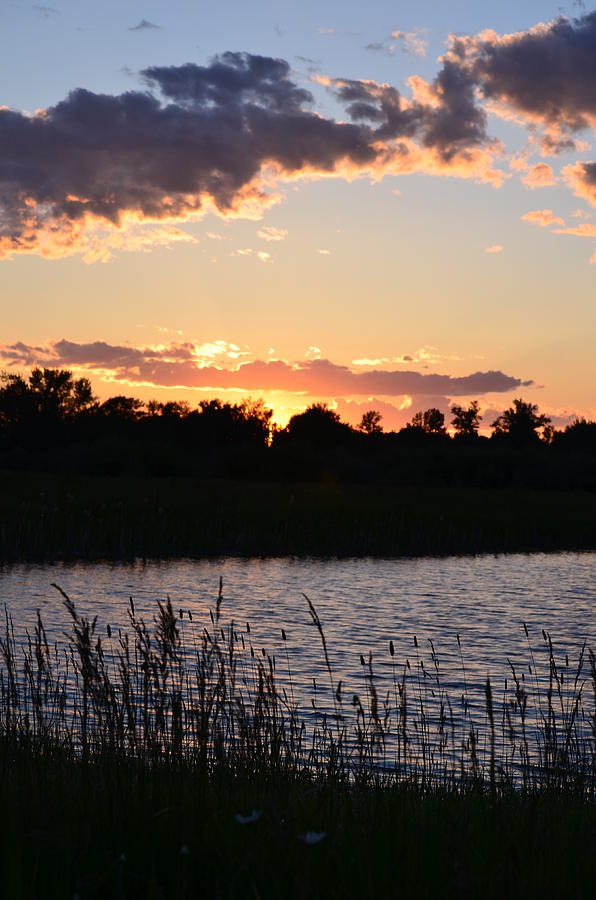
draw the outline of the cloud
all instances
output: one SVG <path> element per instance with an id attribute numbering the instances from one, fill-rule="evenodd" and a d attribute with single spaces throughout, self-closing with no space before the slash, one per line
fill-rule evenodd
<path id="1" fill-rule="evenodd" d="M 531 211 L 521 216 L 522 220 L 543 228 L 548 227 L 554 224 L 564 225 L 564 221 L 561 217 L 555 216 L 551 209 L 544 209 Z"/>
<path id="2" fill-rule="evenodd" d="M 47 5 L 34 4 L 32 7 L 35 11 L 45 19 L 49 19 L 60 15 L 59 10 L 51 6 Z"/>
<path id="3" fill-rule="evenodd" d="M 439 353 L 436 347 L 426 345 L 411 353 L 396 355 L 391 357 L 373 358 L 360 358 L 352 360 L 352 365 L 360 367 L 363 366 L 377 366 L 397 363 L 402 365 L 421 364 L 427 367 L 430 365 L 435 365 L 448 360 L 453 361 L 461 360 L 459 356 Z"/>
<path id="4" fill-rule="evenodd" d="M 257 235 L 262 239 L 269 242 L 275 242 L 282 241 L 286 238 L 288 233 L 287 229 L 278 228 L 271 226 L 265 226 L 257 231 Z"/>
<path id="5" fill-rule="evenodd" d="M 253 257 L 264 263 L 272 262 L 271 254 L 265 251 L 257 251 L 251 248 L 242 248 L 230 253 L 231 256 Z"/>
<path id="6" fill-rule="evenodd" d="M 394 57 L 397 48 L 402 52 L 425 57 L 428 45 L 427 29 L 421 28 L 417 28 L 407 32 L 397 29 L 392 32 L 390 38 L 380 41 L 373 41 L 366 45 L 365 49 L 376 52 L 382 52 Z"/>
<path id="7" fill-rule="evenodd" d="M 596 206 L 596 162 L 591 161 L 589 162 L 578 162 L 572 165 L 565 166 L 562 171 L 563 178 L 572 187 L 575 196 L 579 197 L 588 201 L 592 206 Z"/>
<path id="8" fill-rule="evenodd" d="M 494 244 L 485 247 L 485 253 L 490 254 L 499 254 L 503 252 L 504 248 L 503 244 Z"/>
<path id="9" fill-rule="evenodd" d="M 542 145 L 544 152 L 557 152 L 575 147 L 574 135 L 596 122 L 596 93 L 593 88 L 596 78 L 596 11 L 575 19 L 560 17 L 546 24 L 541 23 L 528 30 L 501 36 L 489 29 L 475 36 L 452 36 L 445 62 L 456 66 L 465 78 L 479 90 L 493 111 L 526 123 L 543 127 Z"/>
<path id="10" fill-rule="evenodd" d="M 139 22 L 136 26 L 131 27 L 127 30 L 137 32 L 152 30 L 160 30 L 162 27 L 148 20 L 143 18 Z"/>
<path id="11" fill-rule="evenodd" d="M 28 345 L 22 342 L 0 345 L 0 357 L 5 365 L 26 367 L 36 365 L 73 367 L 130 385 L 251 391 L 277 391 L 321 397 L 401 397 L 414 395 L 421 398 L 470 396 L 512 391 L 533 384 L 499 371 L 475 372 L 465 376 L 398 370 L 357 371 L 317 356 L 318 348 L 310 348 L 311 358 L 296 362 L 279 359 L 265 361 L 257 359 L 245 361 L 246 349 L 224 341 L 202 343 L 182 342 L 137 347 L 126 345 L 112 345 L 105 342 L 77 343 L 63 339 L 42 345 Z"/>
<path id="12" fill-rule="evenodd" d="M 318 111 L 313 94 L 296 81 L 286 60 L 237 52 L 217 55 L 207 65 L 153 66 L 141 72 L 145 89 L 110 95 L 76 89 L 56 105 L 31 114 L 0 108 L 0 257 L 18 253 L 35 253 L 49 258 L 82 252 L 86 259 L 103 258 L 89 249 L 114 232 L 113 246 L 128 247 L 127 232 L 141 226 L 174 227 L 212 211 L 222 217 L 241 216 L 256 219 L 282 198 L 282 184 L 300 179 L 380 177 L 421 173 L 470 179 L 498 186 L 509 176 L 504 146 L 488 133 L 489 113 L 510 117 L 534 131 L 544 154 L 578 146 L 578 133 L 596 123 L 596 11 L 573 19 L 560 18 L 510 35 L 487 30 L 476 35 L 451 36 L 435 77 L 428 81 L 413 75 L 408 81 L 411 95 L 376 81 L 312 76 L 312 80 L 330 91 L 343 110 L 337 119 Z M 563 169 L 563 178 L 579 196 L 596 206 L 596 163 L 579 162 Z M 548 163 L 535 163 L 522 178 L 530 188 L 553 183 L 554 175 Z M 424 31 L 394 31 L 392 39 L 399 47 L 421 53 Z M 144 19 L 131 30 L 144 30 L 154 25 Z"/>
<path id="13" fill-rule="evenodd" d="M 557 182 L 551 166 L 545 163 L 537 163 L 529 168 L 528 172 L 521 178 L 522 182 L 527 186 L 532 189 L 551 186 Z"/>
<path id="14" fill-rule="evenodd" d="M 407 32 L 400 30 L 394 30 L 391 35 L 392 40 L 398 44 L 402 52 L 409 53 L 425 58 L 428 46 L 427 29 L 423 28 L 417 28 Z"/>
<path id="15" fill-rule="evenodd" d="M 147 68 L 142 74 L 148 90 L 112 95 L 77 89 L 56 105 L 29 115 L 4 108 L 0 109 L 0 256 L 32 252 L 49 257 L 84 251 L 88 233 L 98 228 L 124 230 L 136 223 L 180 223 L 212 211 L 224 217 L 238 215 L 256 218 L 281 198 L 275 187 L 284 181 L 335 176 L 347 179 L 422 172 L 500 183 L 505 175 L 494 167 L 496 148 L 484 135 L 484 112 L 475 108 L 473 88 L 461 82 L 457 67 L 445 67 L 433 85 L 431 103 L 407 100 L 392 86 L 351 80 L 327 80 L 327 86 L 346 107 L 350 121 L 327 118 L 316 111 L 311 93 L 293 81 L 287 61 L 242 53 L 224 53 L 206 66 L 192 65 Z"/>

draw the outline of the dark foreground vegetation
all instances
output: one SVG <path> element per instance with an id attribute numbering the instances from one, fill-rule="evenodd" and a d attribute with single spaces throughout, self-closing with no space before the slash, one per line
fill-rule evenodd
<path id="1" fill-rule="evenodd" d="M 524 673 L 512 669 L 504 686 L 484 683 L 482 704 L 472 703 L 473 684 L 454 696 L 444 684 L 433 647 L 425 671 L 416 641 L 410 660 L 397 662 L 389 644 L 392 678 L 379 682 L 370 657 L 362 660 L 361 684 L 348 696 L 330 665 L 323 627 L 309 600 L 314 640 L 320 641 L 323 666 L 309 709 L 301 709 L 294 696 L 289 653 L 276 658 L 263 647 L 252 647 L 250 625 L 223 624 L 221 591 L 206 629 L 189 612 L 161 604 L 150 627 L 137 616 L 131 600 L 127 633 L 86 620 L 65 597 L 73 628 L 68 644 L 50 645 L 41 621 L 22 650 L 15 641 L 9 619 L 0 646 L 0 861 L 4 896 L 14 898 L 152 898 L 319 897 L 588 898 L 596 881 L 596 674 L 593 655 L 584 647 L 577 662 L 560 657 L 544 631 Z"/>
<path id="2" fill-rule="evenodd" d="M 405 556 L 596 549 L 596 494 L 588 491 L 547 491 L 519 488 L 502 489 L 349 484 L 336 481 L 291 484 L 233 480 L 205 480 L 198 478 L 96 477 L 6 472 L 0 474 L 0 562 L 39 560 L 114 559 L 238 556 Z"/>

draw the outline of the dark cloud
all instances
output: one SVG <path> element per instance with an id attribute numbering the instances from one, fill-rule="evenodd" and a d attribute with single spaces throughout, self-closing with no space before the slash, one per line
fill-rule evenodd
<path id="1" fill-rule="evenodd" d="M 147 89 L 106 96 L 78 88 L 56 105 L 31 116 L 0 107 L 0 257 L 15 252 L 35 252 L 51 257 L 81 250 L 84 235 L 99 224 L 118 229 L 131 221 L 182 220 L 213 207 L 222 215 L 263 208 L 273 200 L 264 187 L 264 175 L 280 178 L 398 174 L 414 172 L 445 173 L 500 184 L 505 176 L 494 164 L 500 148 L 487 133 L 487 105 L 493 103 L 522 117 L 531 127 L 542 126 L 543 147 L 552 152 L 573 144 L 575 133 L 596 121 L 596 12 L 571 20 L 562 18 L 517 34 L 501 36 L 486 31 L 474 37 L 453 37 L 434 80 L 410 79 L 413 96 L 405 98 L 395 86 L 366 81 L 313 77 L 334 93 L 350 121 L 318 114 L 311 92 L 296 82 L 286 60 L 243 53 L 223 53 L 206 65 L 150 66 L 142 74 Z M 593 201 L 594 190 L 589 162 L 579 164 L 566 176 L 578 193 Z M 392 40 L 423 40 L 418 33 L 393 32 Z M 144 19 L 133 30 L 155 27 Z"/>
<path id="2" fill-rule="evenodd" d="M 283 60 L 241 53 L 224 53 L 206 66 L 150 67 L 141 74 L 152 90 L 128 92 L 114 96 L 75 89 L 66 99 L 32 117 L 7 109 L 0 109 L 0 255 L 25 250 L 62 255 L 77 244 L 87 224 L 98 220 L 120 226 L 125 213 L 143 219 L 183 218 L 200 210 L 208 202 L 224 214 L 238 209 L 246 200 L 266 204 L 258 179 L 267 166 L 284 176 L 391 171 L 395 159 L 404 171 L 411 151 L 398 139 L 419 137 L 422 146 L 437 151 L 443 161 L 451 159 L 466 143 L 480 143 L 476 112 L 451 95 L 458 90 L 445 75 L 445 104 L 404 104 L 397 89 L 360 82 L 335 82 L 337 97 L 347 104 L 352 123 L 323 117 L 312 110 L 312 94 L 291 80 L 289 64 Z M 472 116 L 467 124 L 450 122 L 450 117 Z M 425 163 L 416 157 L 417 170 L 422 170 Z"/>
<path id="3" fill-rule="evenodd" d="M 133 26 L 128 29 L 129 31 L 138 32 L 150 30 L 160 30 L 162 27 L 148 20 L 143 18 L 136 26 Z"/>
<path id="4" fill-rule="evenodd" d="M 492 32 L 483 33 L 474 38 L 453 38 L 446 65 L 450 64 L 460 69 L 464 78 L 480 89 L 487 100 L 507 105 L 517 112 L 546 126 L 551 131 L 545 137 L 545 149 L 551 152 L 572 147 L 574 143 L 569 136 L 593 123 L 596 118 L 596 11 L 572 20 L 562 17 L 545 25 L 538 25 L 527 31 L 501 37 Z"/>
<path id="5" fill-rule="evenodd" d="M 256 104 L 270 109 L 287 112 L 300 110 L 301 106 L 312 101 L 311 93 L 300 88 L 289 78 L 290 68 L 285 60 L 249 54 L 228 52 L 219 56 L 208 67 L 189 63 L 178 67 L 151 67 L 144 70 L 142 74 L 150 87 L 157 87 L 168 100 L 201 107 L 211 106 L 220 107 L 230 110 L 241 108 L 247 104 Z"/>
<path id="6" fill-rule="evenodd" d="M 347 112 L 354 121 L 366 120 L 377 124 L 376 133 L 378 137 L 388 140 L 406 137 L 416 138 L 426 147 L 437 151 L 446 163 L 458 154 L 464 154 L 471 149 L 487 144 L 489 140 L 486 131 L 486 114 L 475 103 L 475 87 L 464 70 L 457 64 L 446 60 L 437 76 L 429 86 L 429 96 L 433 102 L 404 102 L 398 89 L 389 85 L 380 85 L 373 82 L 337 79 L 332 84 L 339 100 L 346 105 Z"/>
<path id="7" fill-rule="evenodd" d="M 225 368 L 212 364 L 200 357 L 199 348 L 186 342 L 157 347 L 135 347 L 112 345 L 100 341 L 84 344 L 61 340 L 39 348 L 21 343 L 0 346 L 0 356 L 10 365 L 30 366 L 34 364 L 85 368 L 91 370 L 108 371 L 114 380 L 149 383 L 159 387 L 175 387 L 221 389 L 234 389 L 246 391 L 283 391 L 311 396 L 340 397 L 381 395 L 387 397 L 413 395 L 430 403 L 440 397 L 457 397 L 507 392 L 533 384 L 499 371 L 477 372 L 464 376 L 425 374 L 413 371 L 391 371 L 375 370 L 357 372 L 326 359 L 316 359 L 293 363 L 281 360 L 243 362 L 233 368 Z"/>

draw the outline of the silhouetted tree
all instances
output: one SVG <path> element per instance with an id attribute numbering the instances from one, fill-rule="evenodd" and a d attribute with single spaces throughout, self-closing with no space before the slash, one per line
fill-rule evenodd
<path id="1" fill-rule="evenodd" d="M 514 399 L 513 406 L 505 410 L 491 425 L 494 430 L 493 437 L 497 439 L 505 439 L 518 446 L 537 442 L 540 438 L 538 430 L 550 424 L 551 420 L 548 416 L 538 413 L 538 405 L 518 399 Z"/>
<path id="2" fill-rule="evenodd" d="M 358 425 L 359 430 L 368 435 L 380 433 L 382 432 L 383 428 L 381 424 L 382 417 L 381 413 L 373 409 L 372 409 L 365 412 L 362 416 L 359 426 Z"/>
<path id="3" fill-rule="evenodd" d="M 427 434 L 442 435 L 446 434 L 444 414 L 437 408 L 430 408 L 423 412 L 419 411 L 413 417 L 411 423 L 411 428 L 421 430 Z"/>
<path id="4" fill-rule="evenodd" d="M 128 423 L 136 421 L 140 418 L 144 406 L 143 402 L 135 398 L 121 395 L 117 395 L 108 399 L 100 406 L 99 411 L 100 415 L 112 420 L 112 422 Z"/>
<path id="5" fill-rule="evenodd" d="M 0 382 L 2 386 L 0 390 L 0 427 L 5 431 L 17 428 L 23 424 L 34 413 L 33 399 L 27 383 L 22 376 L 4 372 L 0 376 Z"/>
<path id="6" fill-rule="evenodd" d="M 457 437 L 466 438 L 474 438 L 478 436 L 479 426 L 481 418 L 479 411 L 480 407 L 478 401 L 474 400 L 467 408 L 455 403 L 451 408 L 453 416 L 451 423 L 454 428 Z"/>
<path id="7" fill-rule="evenodd" d="M 326 446 L 339 443 L 352 432 L 350 426 L 342 422 L 337 412 L 331 409 L 324 403 L 313 403 L 302 413 L 292 416 L 286 427 L 285 432 L 290 439 L 308 442 L 315 445 Z"/>
<path id="8" fill-rule="evenodd" d="M 29 388 L 39 412 L 48 417 L 55 419 L 64 419 L 88 410 L 95 402 L 95 398 L 92 392 L 90 381 L 86 378 L 74 379 L 72 373 L 68 370 L 45 368 L 34 368 L 29 378 Z"/>
<path id="9" fill-rule="evenodd" d="M 588 420 L 584 417 L 578 417 L 561 431 L 555 431 L 553 435 L 552 442 L 554 448 L 578 452 L 596 453 L 596 421 L 592 421 Z"/>

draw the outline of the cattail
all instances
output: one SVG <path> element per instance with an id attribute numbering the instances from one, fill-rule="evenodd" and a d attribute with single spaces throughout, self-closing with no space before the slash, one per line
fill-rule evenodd
<path id="1" fill-rule="evenodd" d="M 281 633 L 283 642 L 287 640 L 286 635 L 286 633 L 283 627 L 282 626 Z"/>
<path id="2" fill-rule="evenodd" d="M 389 645 L 389 650 L 391 657 L 393 657 L 395 652 L 393 640 L 390 640 Z"/>

